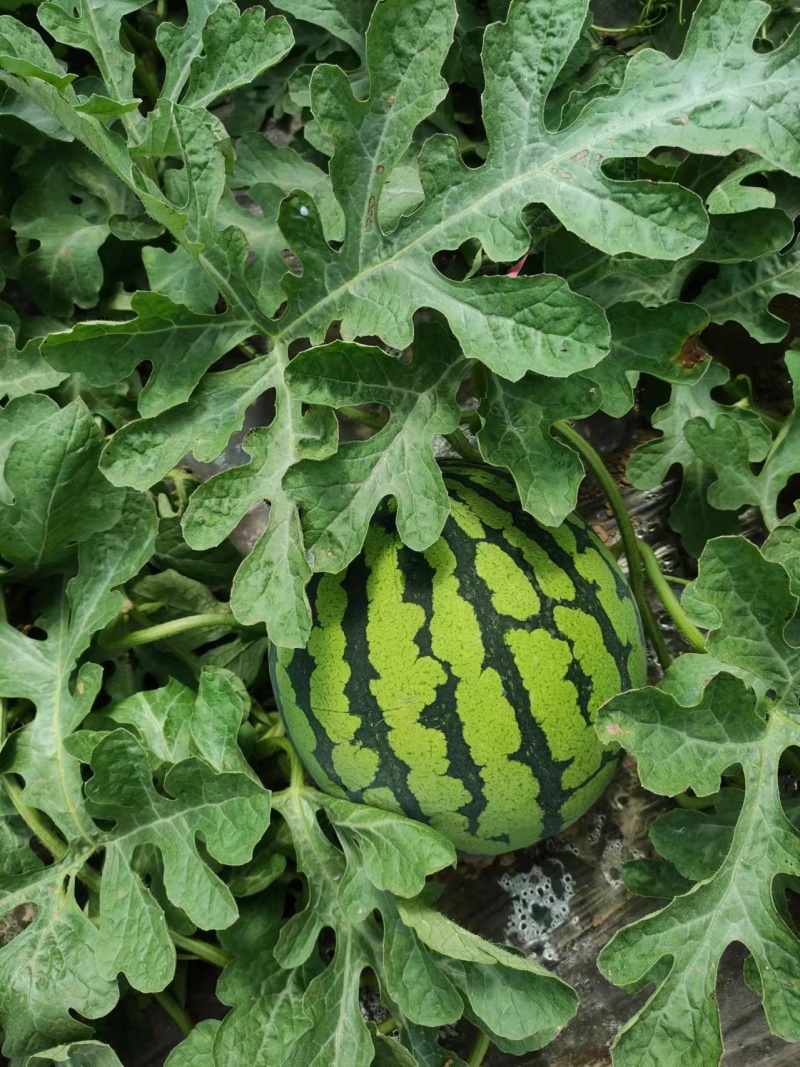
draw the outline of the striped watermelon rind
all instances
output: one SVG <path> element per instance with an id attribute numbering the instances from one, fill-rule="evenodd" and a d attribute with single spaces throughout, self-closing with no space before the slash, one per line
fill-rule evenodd
<path id="1" fill-rule="evenodd" d="M 270 666 L 277 703 L 289 735 L 309 773 L 324 792 L 425 820 L 452 839 L 462 852 L 490 854 L 524 847 L 571 824 L 595 802 L 614 776 L 621 755 L 617 748 L 603 748 L 592 725 L 599 705 L 616 693 L 645 684 L 646 660 L 640 619 L 629 587 L 610 553 L 576 514 L 557 529 L 543 527 L 521 509 L 512 481 L 499 471 L 459 463 L 442 464 L 452 510 L 439 540 L 424 553 L 413 553 L 398 537 L 392 503 L 384 504 L 373 518 L 362 553 L 341 574 L 316 575 L 309 589 L 314 625 L 306 649 L 272 648 Z"/>

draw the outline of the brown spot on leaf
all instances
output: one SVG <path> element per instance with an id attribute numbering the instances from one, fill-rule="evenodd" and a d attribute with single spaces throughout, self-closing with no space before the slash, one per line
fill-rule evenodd
<path id="1" fill-rule="evenodd" d="M 589 154 L 587 149 L 586 149 L 579 152 L 571 158 L 573 162 L 581 162 Z"/>
<path id="2" fill-rule="evenodd" d="M 607 732 L 613 736 L 621 736 L 626 734 L 628 732 L 623 729 L 616 723 L 611 723 L 606 726 Z"/>
<path id="3" fill-rule="evenodd" d="M 675 362 L 684 369 L 690 370 L 709 359 L 709 354 L 699 345 L 699 332 L 687 338 L 678 354 L 675 358 Z"/>
<path id="4" fill-rule="evenodd" d="M 392 104 L 394 103 L 396 99 L 394 95 L 388 95 L 386 99 L 386 103 Z"/>
<path id="5" fill-rule="evenodd" d="M 375 206 L 376 201 L 374 196 L 371 196 L 369 202 L 367 216 L 365 222 L 365 231 L 370 231 L 373 222 Z"/>

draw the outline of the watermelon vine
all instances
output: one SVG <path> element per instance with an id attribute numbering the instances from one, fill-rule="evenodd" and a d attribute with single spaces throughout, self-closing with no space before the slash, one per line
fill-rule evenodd
<path id="1" fill-rule="evenodd" d="M 561 1062 L 601 988 L 616 1026 L 606 1062 L 713 1067 L 733 1045 L 715 1002 L 724 954 L 737 943 L 747 985 L 763 1004 L 762 1037 L 800 1043 L 800 944 L 796 923 L 800 863 L 799 422 L 800 11 L 785 0 L 547 0 L 0 0 L 0 1021 L 3 1055 L 20 1067 L 65 1063 L 296 1067 L 472 1067 Z M 623 866 L 624 886 L 659 903 L 646 913 L 617 885 L 614 908 L 636 911 L 577 977 L 553 954 L 490 937 L 459 903 L 459 886 L 497 882 L 602 830 L 610 783 L 622 774 L 648 816 L 649 845 Z M 645 995 L 634 1010 L 608 984 Z M 644 499 L 658 514 L 649 524 L 636 512 Z"/>

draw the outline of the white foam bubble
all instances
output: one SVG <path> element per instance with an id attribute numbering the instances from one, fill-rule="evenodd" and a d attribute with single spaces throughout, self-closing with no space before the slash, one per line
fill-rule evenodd
<path id="1" fill-rule="evenodd" d="M 552 876 L 536 863 L 527 872 L 507 873 L 500 878 L 500 885 L 511 896 L 511 908 L 505 931 L 507 940 L 524 948 L 536 951 L 545 960 L 552 962 L 558 959 L 558 951 L 550 939 L 551 933 L 570 918 L 570 902 L 574 894 L 574 881 L 572 875 L 567 872 L 562 861 L 553 856 L 545 862 L 554 868 Z"/>

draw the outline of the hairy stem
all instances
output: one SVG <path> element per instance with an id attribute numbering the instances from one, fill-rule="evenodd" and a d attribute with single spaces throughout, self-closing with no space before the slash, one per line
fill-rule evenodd
<path id="1" fill-rule="evenodd" d="M 705 652 L 705 639 L 700 631 L 689 619 L 668 583 L 666 578 L 660 568 L 656 557 L 650 545 L 638 539 L 638 546 L 644 565 L 646 574 L 662 603 L 681 633 L 689 644 L 697 651 Z"/>
<path id="2" fill-rule="evenodd" d="M 555 431 L 583 458 L 600 482 L 617 523 L 628 564 L 629 583 L 640 612 L 645 630 L 652 644 L 662 668 L 666 669 L 672 661 L 647 597 L 644 582 L 643 560 L 638 548 L 638 541 L 620 491 L 596 450 L 567 422 L 559 421 L 552 424 Z"/>
<path id="3" fill-rule="evenodd" d="M 473 433 L 477 433 L 482 427 L 482 421 L 477 411 L 470 409 L 462 409 L 461 414 L 461 421 L 462 425 L 466 425 Z"/>

